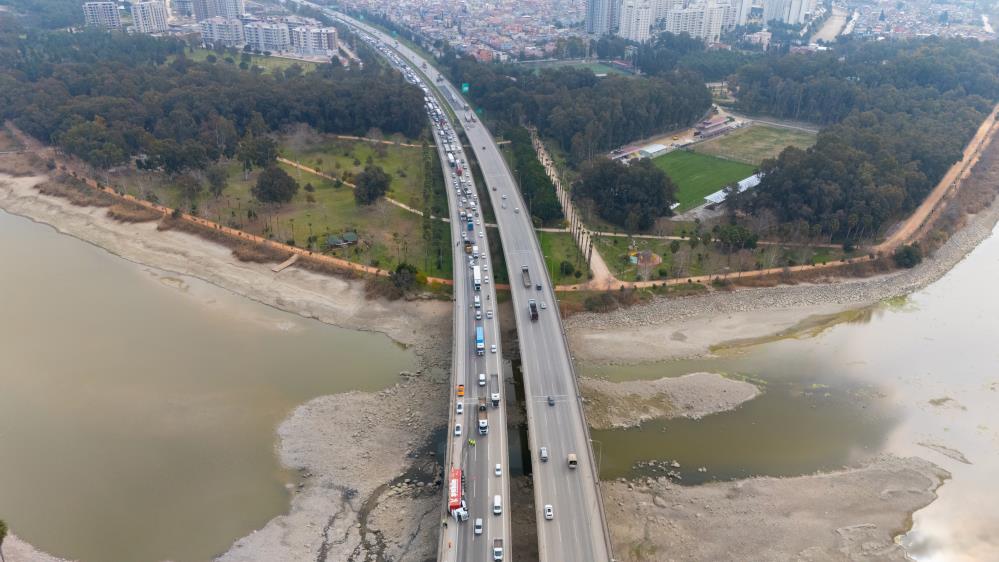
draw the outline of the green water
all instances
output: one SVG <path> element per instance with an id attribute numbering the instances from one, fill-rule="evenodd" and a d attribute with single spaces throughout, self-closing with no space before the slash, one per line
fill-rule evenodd
<path id="1" fill-rule="evenodd" d="M 734 410 L 696 420 L 676 420 L 647 423 L 638 429 L 593 432 L 603 478 L 662 473 L 642 463 L 649 460 L 677 460 L 683 484 L 755 475 L 792 476 L 836 468 L 884 453 L 925 458 L 948 470 L 953 476 L 938 491 L 939 499 L 914 515 L 914 528 L 902 539 L 910 554 L 919 560 L 950 561 L 999 560 L 999 478 L 999 297 L 995 291 L 999 272 L 999 238 L 994 233 L 942 279 L 907 298 L 844 317 L 850 319 L 815 334 L 726 350 L 717 358 L 624 367 L 582 367 L 583 374 L 617 380 L 649 379 L 703 371 L 746 377 L 760 382 L 764 394 Z"/>

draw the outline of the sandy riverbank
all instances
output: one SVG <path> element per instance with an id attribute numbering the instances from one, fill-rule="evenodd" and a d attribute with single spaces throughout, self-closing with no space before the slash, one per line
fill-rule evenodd
<path id="1" fill-rule="evenodd" d="M 425 333 L 429 327 L 450 322 L 451 307 L 449 303 L 437 301 L 399 301 L 369 300 L 365 298 L 363 283 L 342 278 L 323 275 L 294 267 L 277 274 L 271 271 L 270 264 L 242 262 L 233 257 L 229 249 L 186 233 L 174 230 L 158 231 L 155 222 L 139 223 L 122 223 L 106 217 L 106 208 L 75 206 L 64 199 L 42 195 L 33 186 L 45 179 L 41 177 L 11 177 L 0 174 L 0 209 L 52 226 L 60 232 L 98 246 L 127 260 L 172 272 L 197 278 L 257 301 L 299 315 L 342 327 L 381 332 L 401 343 L 414 346 L 421 355 L 428 343 Z"/>
<path id="2" fill-rule="evenodd" d="M 6 562 L 69 562 L 68 560 L 56 557 L 38 550 L 15 535 L 9 534 L 3 541 L 2 551 Z"/>
<path id="3" fill-rule="evenodd" d="M 603 492 L 617 559 L 622 561 L 673 560 L 899 560 L 908 560 L 902 548 L 893 539 L 911 527 L 911 514 L 935 500 L 937 489 L 950 474 L 922 459 L 882 457 L 864 466 L 831 473 L 793 478 L 758 478 L 685 487 L 663 478 L 635 483 L 618 482 L 604 483 Z"/>
<path id="4" fill-rule="evenodd" d="M 942 277 L 982 241 L 990 236 L 999 218 L 999 205 L 994 204 L 968 219 L 965 226 L 954 233 L 947 242 L 915 268 L 864 279 L 843 279 L 836 283 L 785 285 L 773 287 L 743 289 L 675 299 L 657 298 L 649 303 L 604 314 L 584 313 L 574 315 L 566 321 L 566 329 L 575 359 L 604 364 L 631 364 L 707 355 L 712 347 L 732 341 L 766 337 L 802 325 L 809 325 L 819 318 L 905 295 L 922 288 Z"/>
<path id="5" fill-rule="evenodd" d="M 601 379 L 585 378 L 581 380 L 581 389 L 585 400 L 587 421 L 593 429 L 605 429 L 635 427 L 648 420 L 667 418 L 689 418 L 698 419 L 704 416 L 733 409 L 758 395 L 760 390 L 751 383 L 729 379 L 715 373 L 693 373 L 681 377 L 619 382 L 613 382 Z"/>

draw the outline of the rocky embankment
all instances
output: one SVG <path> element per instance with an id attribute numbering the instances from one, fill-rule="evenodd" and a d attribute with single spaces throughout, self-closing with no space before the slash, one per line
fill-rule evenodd
<path id="1" fill-rule="evenodd" d="M 994 204 L 973 217 L 930 257 L 914 268 L 863 279 L 842 279 L 835 283 L 784 285 L 773 287 L 744 289 L 676 299 L 657 298 L 649 303 L 604 314 L 584 313 L 573 315 L 565 324 L 575 359 L 600 363 L 636 363 L 704 355 L 714 346 L 730 341 L 764 337 L 790 329 L 811 317 L 833 315 L 846 310 L 909 294 L 939 279 L 992 232 L 999 217 L 999 205 Z"/>
<path id="2" fill-rule="evenodd" d="M 710 414 L 730 410 L 758 395 L 759 389 L 751 383 L 728 379 L 715 373 L 693 373 L 681 377 L 619 382 L 613 382 L 601 379 L 584 378 L 581 385 L 585 403 L 587 421 L 593 429 L 606 429 L 635 427 L 648 420 L 681 417 L 697 419 Z"/>
<path id="3" fill-rule="evenodd" d="M 280 462 L 299 471 L 302 481 L 288 514 L 272 519 L 264 528 L 238 540 L 218 561 L 229 562 L 289 560 L 311 560 L 322 562 L 356 559 L 424 560 L 435 556 L 441 488 L 429 441 L 433 429 L 446 424 L 446 388 L 441 380 L 432 381 L 427 374 L 412 374 L 390 389 L 374 393 L 350 392 L 316 398 L 298 407 L 278 428 Z"/>
<path id="4" fill-rule="evenodd" d="M 882 457 L 864 466 L 831 473 L 791 478 L 759 478 L 686 487 L 676 484 L 665 477 L 640 481 L 604 483 L 603 493 L 616 559 L 626 562 L 657 560 L 713 561 L 725 560 L 783 561 L 854 560 L 906 561 L 905 550 L 893 540 L 911 527 L 911 514 L 935 500 L 937 489 L 950 474 L 920 458 Z"/>

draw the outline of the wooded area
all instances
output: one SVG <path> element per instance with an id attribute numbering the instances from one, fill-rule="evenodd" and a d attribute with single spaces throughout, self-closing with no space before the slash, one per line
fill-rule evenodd
<path id="1" fill-rule="evenodd" d="M 439 62 L 447 68 L 455 83 L 468 83 L 471 101 L 484 111 L 484 115 L 509 128 L 530 122 L 544 138 L 554 140 L 570 157 L 574 163 L 580 164 L 613 147 L 667 130 L 689 125 L 702 116 L 710 106 L 710 95 L 697 74 L 684 70 L 675 70 L 667 75 L 639 78 L 617 76 L 597 77 L 589 69 L 567 68 L 544 69 L 536 73 L 533 68 L 511 65 L 482 64 L 466 58 L 458 58 L 449 50 Z"/>
<path id="2" fill-rule="evenodd" d="M 772 212 L 781 232 L 793 230 L 849 243 L 878 235 L 894 220 L 915 208 L 954 162 L 959 161 L 964 147 L 999 96 L 999 46 L 992 42 L 931 38 L 894 42 L 848 42 L 827 53 L 762 57 L 740 69 L 733 81 L 741 110 L 795 119 L 804 119 L 830 125 L 819 133 L 816 145 L 805 151 L 790 147 L 776 159 L 763 162 L 761 185 L 734 198 L 738 208 L 756 214 Z"/>
<path id="3" fill-rule="evenodd" d="M 425 127 L 421 91 L 405 82 L 399 74 L 379 64 L 366 64 L 364 70 L 346 69 L 327 64 L 305 74 L 297 66 L 265 74 L 228 65 L 190 62 L 185 56 L 185 44 L 176 40 L 93 31 L 70 34 L 19 30 L 7 17 L 0 25 L 0 118 L 10 119 L 32 136 L 57 145 L 100 169 L 124 164 L 137 157 L 170 173 L 201 169 L 222 156 L 233 157 L 238 143 L 250 134 L 259 136 L 287 125 L 305 122 L 320 131 L 361 135 L 373 128 L 417 138 Z"/>

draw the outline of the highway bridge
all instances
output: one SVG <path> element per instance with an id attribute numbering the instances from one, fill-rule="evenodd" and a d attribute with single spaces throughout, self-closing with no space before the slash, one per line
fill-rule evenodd
<path id="1" fill-rule="evenodd" d="M 591 438 L 584 417 L 581 398 L 554 291 L 529 212 L 513 176 L 488 129 L 482 123 L 465 123 L 464 130 L 481 170 L 496 217 L 510 280 L 523 372 L 538 531 L 540 561 L 606 562 L 612 559 Z M 490 411 L 490 435 L 474 448 L 452 430 L 459 416 L 471 419 L 469 408 L 457 415 L 453 399 L 447 464 L 463 467 L 470 520 L 461 524 L 454 522 L 443 528 L 439 560 L 483 561 L 492 559 L 492 539 L 502 536 L 506 560 L 510 560 L 509 488 L 504 407 Z M 468 236 L 467 226 L 462 230 L 460 194 L 454 188 L 450 170 L 446 169 L 455 251 L 455 314 L 454 383 L 465 384 L 467 400 L 469 388 L 480 389 L 472 374 L 500 372 L 500 354 L 470 355 L 470 327 L 477 325 L 468 303 L 477 292 L 469 288 L 470 275 L 461 246 L 462 235 Z M 454 87 L 423 57 L 372 26 L 332 10 L 312 4 L 351 27 L 397 66 L 418 74 L 420 86 L 433 93 L 437 104 L 448 104 L 454 115 L 463 116 L 470 108 Z M 484 322 L 486 346 L 500 345 L 496 313 Z M 485 228 L 475 222 L 472 232 L 481 252 L 487 250 Z M 481 535 L 473 535 L 471 522 L 480 517 L 492 527 Z M 441 150 L 441 135 L 456 126 L 442 110 L 447 130 L 434 126 L 435 137 Z M 504 515 L 493 517 L 490 497 L 500 494 Z M 481 286 L 488 302 L 495 302 L 491 284 Z M 489 478 L 496 463 L 501 464 L 502 476 Z M 534 320 L 529 304 L 533 300 L 538 313 Z M 462 437 L 468 435 L 465 422 Z"/>

